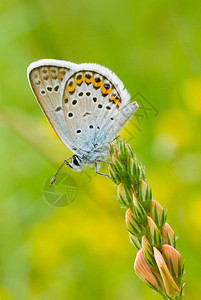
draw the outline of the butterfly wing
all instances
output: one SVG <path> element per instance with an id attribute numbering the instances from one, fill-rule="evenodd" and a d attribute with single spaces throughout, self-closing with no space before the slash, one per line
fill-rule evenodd
<path id="1" fill-rule="evenodd" d="M 73 152 L 81 155 L 85 153 L 93 152 L 95 148 L 100 147 L 106 143 L 111 142 L 117 134 L 122 128 L 124 124 L 134 113 L 138 106 L 136 103 L 129 103 L 130 97 L 123 84 L 116 75 L 106 68 L 96 64 L 83 64 L 77 65 L 70 62 L 46 59 L 48 60 L 41 60 L 30 65 L 27 72 L 30 85 L 40 106 L 57 135 L 68 148 Z"/>
<path id="2" fill-rule="evenodd" d="M 106 144 L 107 143 L 108 143 L 114 140 L 114 139 L 120 132 L 123 128 L 125 124 L 129 121 L 139 107 L 137 103 L 136 102 L 132 102 L 127 104 L 120 109 L 119 110 L 117 114 L 111 116 L 111 120 L 113 120 L 113 124 L 108 122 L 105 126 L 104 132 L 101 132 L 99 137 L 97 138 L 100 140 L 102 140 L 104 138 Z M 106 131 L 106 136 L 105 134 Z"/>
<path id="3" fill-rule="evenodd" d="M 112 140 L 120 130 L 125 122 L 130 118 L 137 108 L 137 104 L 129 104 L 130 98 L 129 94 L 124 88 L 123 84 L 116 75 L 106 68 L 95 64 L 80 64 L 76 71 L 70 71 L 66 77 L 63 83 L 62 99 L 61 100 L 64 114 L 69 132 L 76 144 L 82 149 L 88 152 L 93 151 L 95 147 L 100 146 Z M 128 105 L 129 109 L 125 109 Z"/>
<path id="4" fill-rule="evenodd" d="M 66 125 L 66 121 L 63 113 L 61 99 L 61 88 L 62 82 L 65 78 L 69 71 L 75 69 L 77 65 L 70 62 L 55 60 L 48 59 L 44 59 L 33 63 L 28 67 L 27 72 L 28 79 L 33 92 L 41 108 L 55 132 L 61 140 L 72 152 L 76 152 L 76 146 L 68 130 Z"/>

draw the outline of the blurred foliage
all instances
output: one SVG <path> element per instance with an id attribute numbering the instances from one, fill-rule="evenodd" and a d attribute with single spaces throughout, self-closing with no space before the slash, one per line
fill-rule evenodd
<path id="1" fill-rule="evenodd" d="M 42 300 L 61 299 L 148 300 L 160 298 L 143 285 L 134 273 L 133 266 L 136 251 L 130 243 L 125 229 L 124 216 L 115 198 L 115 188 L 110 181 L 89 171 L 92 181 L 83 173 L 74 173 L 66 167 L 65 171 L 77 181 L 79 191 L 75 202 L 68 206 L 60 209 L 50 206 L 43 198 L 43 186 L 48 177 L 54 173 L 62 160 L 70 156 L 70 152 L 58 139 L 44 117 L 28 85 L 25 68 L 33 61 L 43 58 L 51 58 L 69 60 L 77 63 L 86 62 L 95 62 L 108 67 L 119 76 L 133 96 L 139 91 L 149 102 L 145 102 L 151 110 L 139 112 L 138 118 L 134 117 L 122 134 L 132 145 L 138 158 L 146 165 L 148 175 L 156 200 L 168 208 L 168 222 L 179 236 L 177 244 L 178 250 L 186 260 L 186 299 L 201 299 L 201 255 L 201 217 L 201 156 L 200 152 L 201 106 L 201 80 L 200 1 L 169 1 L 149 0 L 141 1 L 125 0 L 79 1 L 45 0 L 41 1 L 1 0 L 0 7 L 0 164 L 1 199 L 0 210 L 0 299 L 21 299 Z"/>

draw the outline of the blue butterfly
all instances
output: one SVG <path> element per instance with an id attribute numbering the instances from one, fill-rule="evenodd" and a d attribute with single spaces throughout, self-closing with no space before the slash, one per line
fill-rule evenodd
<path id="1" fill-rule="evenodd" d="M 89 63 L 77 64 L 60 60 L 44 59 L 33 63 L 28 67 L 27 72 L 28 79 L 33 92 L 42 110 L 56 133 L 61 140 L 75 155 L 65 160 L 52 180 L 51 184 L 54 182 L 62 167 L 66 164 L 76 171 L 80 171 L 84 166 L 94 164 L 96 173 L 104 175 L 98 172 L 98 164 L 108 153 L 109 149 L 109 145 L 117 136 L 125 124 L 133 115 L 139 106 L 136 102 L 130 103 L 130 96 L 120 79 L 110 70 L 100 65 Z"/>

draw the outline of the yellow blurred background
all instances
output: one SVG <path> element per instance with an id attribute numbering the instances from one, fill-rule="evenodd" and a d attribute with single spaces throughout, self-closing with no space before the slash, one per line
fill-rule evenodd
<path id="1" fill-rule="evenodd" d="M 200 1 L 171 1 L 147 0 L 143 1 L 123 0 L 99 1 L 79 0 L 75 1 L 47 0 L 39 1 L 1 0 L 0 5 L 0 178 L 1 185 L 0 218 L 0 299 L 61 300 L 87 299 L 106 300 L 151 300 L 160 298 L 141 282 L 134 273 L 133 266 L 136 250 L 129 242 L 128 233 L 125 228 L 124 213 L 116 199 L 116 189 L 112 182 L 101 176 L 95 176 L 93 170 L 86 170 L 91 179 L 84 173 L 74 173 L 66 166 L 65 170 L 78 184 L 78 193 L 74 202 L 63 208 L 52 207 L 44 198 L 43 191 L 44 185 L 49 176 L 54 174 L 61 162 L 72 154 L 56 136 L 43 115 L 29 87 L 26 75 L 26 68 L 33 61 L 43 58 L 52 58 L 72 61 L 76 63 L 87 62 L 95 62 L 108 67 L 118 75 L 135 99 L 140 101 L 144 106 L 125 128 L 121 136 L 129 141 L 138 158 L 146 167 L 148 180 L 152 187 L 154 198 L 168 209 L 168 221 L 178 236 L 177 247 L 185 259 L 186 299 L 201 299 L 201 189 L 201 142 L 200 138 L 201 120 L 201 62 L 200 17 L 201 5 Z"/>

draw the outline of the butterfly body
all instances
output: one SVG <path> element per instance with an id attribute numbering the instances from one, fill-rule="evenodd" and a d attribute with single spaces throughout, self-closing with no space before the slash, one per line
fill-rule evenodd
<path id="1" fill-rule="evenodd" d="M 63 143 L 75 154 L 68 165 L 76 170 L 81 169 L 81 166 L 91 164 L 100 160 L 107 155 L 109 148 L 109 144 L 118 134 L 125 124 L 137 110 L 138 106 L 136 102 L 130 103 L 130 97 L 127 91 L 118 77 L 108 69 L 100 65 L 87 63 L 81 64 L 76 64 L 69 62 L 47 59 L 32 63 L 28 68 L 28 79 L 33 92 L 42 110 L 56 133 Z"/>

